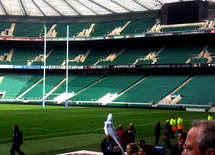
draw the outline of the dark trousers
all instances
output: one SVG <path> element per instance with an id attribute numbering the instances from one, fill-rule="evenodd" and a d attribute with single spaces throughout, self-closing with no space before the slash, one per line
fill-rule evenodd
<path id="1" fill-rule="evenodd" d="M 172 133 L 171 138 L 175 138 L 175 130 L 172 130 Z"/>
<path id="2" fill-rule="evenodd" d="M 11 155 L 15 155 L 15 151 L 16 152 L 20 155 L 25 155 L 25 153 L 20 150 L 20 145 L 17 145 L 13 144 L 10 151 L 11 153 Z"/>
<path id="3" fill-rule="evenodd" d="M 159 144 L 160 135 L 155 135 L 155 146 L 158 146 Z"/>

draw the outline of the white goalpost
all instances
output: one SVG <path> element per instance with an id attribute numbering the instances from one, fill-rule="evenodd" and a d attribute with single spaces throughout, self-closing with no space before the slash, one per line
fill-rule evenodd
<path id="1" fill-rule="evenodd" d="M 67 24 L 67 41 L 66 56 L 66 94 L 65 105 L 65 109 L 68 109 L 68 61 L 69 57 L 68 59 L 69 55 L 69 27 Z"/>
<path id="2" fill-rule="evenodd" d="M 42 100 L 42 107 L 44 110 L 45 106 L 45 91 L 46 79 L 45 81 L 46 73 L 46 26 L 44 26 L 44 53 L 43 58 L 44 58 L 43 73 L 43 92 L 42 97 L 43 95 Z"/>

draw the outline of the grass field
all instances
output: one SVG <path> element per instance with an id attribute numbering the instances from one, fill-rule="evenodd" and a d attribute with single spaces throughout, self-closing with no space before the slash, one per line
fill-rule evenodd
<path id="1" fill-rule="evenodd" d="M 44 110 L 41 105 L 30 105 L 0 104 L 0 155 L 10 155 L 11 140 L 10 142 L 13 132 L 13 125 L 18 124 L 23 133 L 24 139 L 24 143 L 21 148 L 27 155 L 53 155 L 60 153 L 82 150 L 100 151 L 100 145 L 101 141 L 105 136 L 103 127 L 109 113 L 113 114 L 114 125 L 117 129 L 118 124 L 122 123 L 126 131 L 130 123 L 133 122 L 137 132 L 136 137 L 136 143 L 139 143 L 139 139 L 145 139 L 147 143 L 154 144 L 154 138 L 153 134 L 154 130 L 154 126 L 157 121 L 161 121 L 162 128 L 165 124 L 165 120 L 170 119 L 172 115 L 178 116 L 180 114 L 183 116 L 185 124 L 185 131 L 188 131 L 191 121 L 195 119 L 206 119 L 208 114 L 207 112 L 191 112 L 172 110 L 137 109 L 121 108 L 78 107 L 70 107 L 66 109 L 62 106 L 48 106 L 47 104 Z M 162 137 L 159 144 L 163 145 Z"/>

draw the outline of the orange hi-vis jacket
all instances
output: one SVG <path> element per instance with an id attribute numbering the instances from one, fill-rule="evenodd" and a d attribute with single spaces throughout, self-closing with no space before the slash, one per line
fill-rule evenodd
<path id="1" fill-rule="evenodd" d="M 179 130 L 184 128 L 183 122 L 183 118 L 179 117 L 177 121 L 178 127 Z"/>
<path id="2" fill-rule="evenodd" d="M 174 120 L 173 117 L 170 121 L 170 125 L 172 125 L 172 130 L 175 131 L 176 131 L 177 127 L 177 123 L 175 118 Z"/>

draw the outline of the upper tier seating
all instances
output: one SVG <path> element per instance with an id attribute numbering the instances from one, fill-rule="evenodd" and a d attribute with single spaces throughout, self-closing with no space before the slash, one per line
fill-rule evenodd
<path id="1" fill-rule="evenodd" d="M 1 22 L 0 25 L 1 36 L 16 37 L 44 37 L 44 27 L 46 27 L 46 37 L 67 37 L 67 26 L 69 26 L 69 37 L 91 37 L 102 36 L 123 35 L 127 35 L 148 33 L 161 32 L 183 31 L 190 30 L 207 29 L 215 27 L 214 21 L 209 21 L 197 23 L 186 24 L 164 25 L 160 25 L 160 21 L 154 17 L 152 18 L 146 18 L 126 20 L 92 22 L 57 23 L 50 23 L 32 22 L 34 23 L 26 22 Z"/>
<path id="2" fill-rule="evenodd" d="M 146 18 L 144 19 L 136 19 L 131 21 L 131 23 L 128 23 L 130 24 L 126 27 L 125 28 L 122 32 L 121 34 L 132 34 L 145 33 L 154 25 L 156 21 L 155 18 Z"/>
<path id="3" fill-rule="evenodd" d="M 214 21 L 213 20 L 211 21 L 212 20 L 207 20 L 203 22 L 191 23 L 175 24 L 166 24 L 168 25 L 161 24 L 160 20 L 158 19 L 157 18 L 156 23 L 148 32 L 150 33 L 159 32 L 166 32 L 183 31 L 192 31 L 204 29 L 213 29 L 214 25 Z"/>
<path id="4" fill-rule="evenodd" d="M 46 37 L 67 37 L 67 26 L 69 26 L 69 37 L 91 37 L 102 36 L 123 35 L 127 35 L 149 33 L 171 32 L 176 31 L 184 31 L 189 30 L 187 31 L 206 29 L 210 29 L 214 28 L 215 22 L 214 20 L 208 20 L 204 22 L 194 23 L 181 24 L 167 25 L 161 25 L 159 19 L 153 18 L 146 18 L 126 20 L 108 21 L 94 22 L 90 22 L 58 23 L 52 23 L 32 22 L 34 23 L 26 22 L 1 22 L 0 25 L 1 36 L 8 37 L 44 37 L 44 27 L 46 27 Z"/>
<path id="5" fill-rule="evenodd" d="M 190 44 L 191 45 L 181 45 L 177 44 L 179 45 L 168 45 L 159 53 L 158 58 L 156 64 L 161 64 L 182 63 L 186 63 L 186 62 L 190 56 L 194 56 L 198 55 L 199 51 L 200 53 L 204 47 L 204 45 L 196 45 L 194 46 Z"/>

